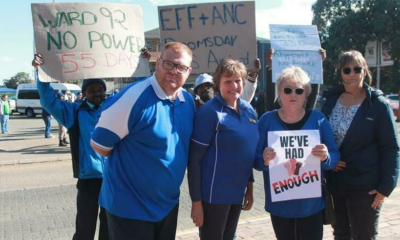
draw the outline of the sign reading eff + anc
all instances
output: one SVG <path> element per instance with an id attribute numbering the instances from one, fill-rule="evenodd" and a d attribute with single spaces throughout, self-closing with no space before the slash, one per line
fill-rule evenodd
<path id="1" fill-rule="evenodd" d="M 242 61 L 249 68 L 251 68 L 256 57 L 256 39 L 255 16 L 255 1 L 244 2 L 232 2 L 216 3 L 163 6 L 158 8 L 161 43 L 163 45 L 169 42 L 176 41 L 186 44 L 194 53 L 192 65 L 193 73 L 197 73 L 214 72 L 220 61 L 225 58 L 231 58 Z"/>

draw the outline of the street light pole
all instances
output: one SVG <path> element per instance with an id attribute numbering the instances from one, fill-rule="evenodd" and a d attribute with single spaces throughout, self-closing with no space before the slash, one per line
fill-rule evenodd
<path id="1" fill-rule="evenodd" d="M 377 71 L 376 74 L 377 72 L 376 80 L 377 78 L 376 87 L 378 89 L 380 89 L 380 74 L 381 58 L 381 50 L 382 52 L 381 47 L 382 45 L 380 40 L 378 38 L 377 43 L 377 52 L 376 56 L 377 54 L 376 63 Z"/>

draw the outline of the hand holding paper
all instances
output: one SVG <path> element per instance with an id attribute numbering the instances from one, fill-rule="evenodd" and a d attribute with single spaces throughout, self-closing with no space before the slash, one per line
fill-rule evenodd
<path id="1" fill-rule="evenodd" d="M 322 161 L 325 161 L 328 157 L 328 150 L 326 146 L 327 145 L 321 144 L 317 144 L 312 150 L 312 154 L 317 157 Z"/>
<path id="2" fill-rule="evenodd" d="M 269 162 L 273 159 L 275 158 L 276 154 L 273 148 L 268 147 L 264 149 L 263 154 L 264 164 L 265 166 L 269 166 Z"/>

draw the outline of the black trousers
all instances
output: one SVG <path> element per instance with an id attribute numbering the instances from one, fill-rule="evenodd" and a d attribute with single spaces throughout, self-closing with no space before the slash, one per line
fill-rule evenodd
<path id="1" fill-rule="evenodd" d="M 333 225 L 334 231 L 334 240 L 375 240 L 378 234 L 378 224 L 381 206 L 375 211 L 371 206 L 376 195 L 369 195 L 367 190 L 346 189 L 338 188 L 329 188 L 330 193 L 332 194 L 333 202 L 335 207 L 334 211 L 335 213 L 336 221 Z"/>
<path id="2" fill-rule="evenodd" d="M 165 218 L 158 222 L 154 222 L 138 220 L 123 218 L 114 215 L 107 211 L 107 217 L 109 225 L 110 239 L 113 240 L 175 240 L 179 207 L 179 202 Z"/>
<path id="3" fill-rule="evenodd" d="M 77 183 L 78 194 L 77 195 L 77 206 L 76 227 L 76 231 L 73 237 L 73 240 L 93 240 L 95 235 L 97 221 L 98 215 L 100 220 L 99 236 L 99 240 L 108 240 L 109 237 L 106 212 L 104 208 L 100 207 L 100 215 L 99 212 L 99 207 L 98 202 L 102 181 L 102 179 L 79 179 Z"/>
<path id="4" fill-rule="evenodd" d="M 211 204 L 203 201 L 204 221 L 203 226 L 199 228 L 199 233 L 201 240 L 232 240 L 236 231 L 242 207 L 242 204 Z"/>
<path id="5" fill-rule="evenodd" d="M 276 216 L 271 214 L 271 219 L 274 230 L 277 240 L 322 240 L 323 236 L 323 218 L 322 211 L 304 218 L 287 218 Z"/>

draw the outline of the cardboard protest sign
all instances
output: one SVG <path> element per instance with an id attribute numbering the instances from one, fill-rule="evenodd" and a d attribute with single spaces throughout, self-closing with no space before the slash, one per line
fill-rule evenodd
<path id="1" fill-rule="evenodd" d="M 215 3 L 162 6 L 158 8 L 161 43 L 163 45 L 169 42 L 176 41 L 184 43 L 193 51 L 194 55 L 192 65 L 193 70 L 192 73 L 197 73 L 214 72 L 220 61 L 227 57 L 242 61 L 249 68 L 251 68 L 256 58 L 256 39 L 255 16 L 255 1 L 251 2 L 233 2 Z"/>
<path id="2" fill-rule="evenodd" d="M 41 68 L 51 78 L 62 81 L 74 79 L 95 78 L 126 77 L 137 77 L 150 75 L 147 59 L 140 57 L 140 50 L 144 45 L 144 37 L 141 6 L 104 3 L 44 3 L 42 4 L 32 4 L 32 12 L 36 51 L 42 55 L 45 63 Z"/>
<path id="3" fill-rule="evenodd" d="M 276 157 L 271 161 L 269 165 L 270 185 L 272 202 L 319 197 L 321 196 L 321 176 L 320 159 L 311 154 L 312 149 L 315 145 L 320 143 L 320 136 L 318 130 L 300 130 L 298 131 L 274 131 L 268 132 L 268 146 L 274 149 L 276 153 Z"/>
<path id="4" fill-rule="evenodd" d="M 281 74 L 282 70 L 290 66 L 298 66 L 308 73 L 312 84 L 317 84 L 315 83 L 323 84 L 322 73 L 322 66 L 321 55 L 318 53 L 321 47 L 318 32 L 316 26 L 310 25 L 303 26 L 299 25 L 270 25 L 271 46 L 275 51 L 272 60 L 272 70 L 273 82 L 276 82 L 279 75 Z"/>

